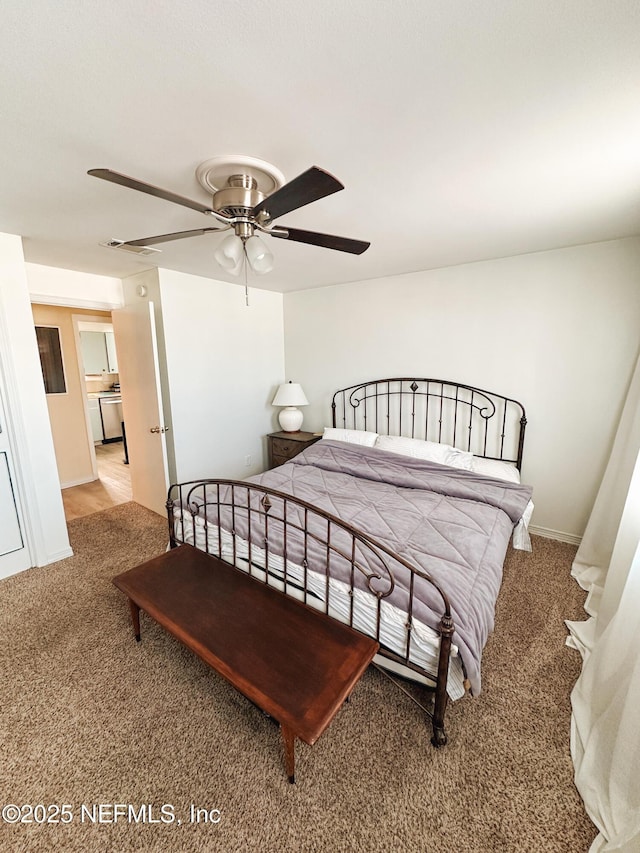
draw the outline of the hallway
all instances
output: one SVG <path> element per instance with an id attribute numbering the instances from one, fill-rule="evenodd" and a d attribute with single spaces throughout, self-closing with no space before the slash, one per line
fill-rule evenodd
<path id="1" fill-rule="evenodd" d="M 62 493 L 66 522 L 133 500 L 128 466 L 124 463 L 124 448 L 121 441 L 112 443 L 95 445 L 96 458 L 99 479 L 89 483 L 64 489 Z"/>

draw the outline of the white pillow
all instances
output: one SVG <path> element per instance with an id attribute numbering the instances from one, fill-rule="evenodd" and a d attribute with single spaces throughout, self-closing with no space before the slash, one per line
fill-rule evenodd
<path id="1" fill-rule="evenodd" d="M 515 465 L 511 463 L 474 456 L 472 459 L 471 471 L 477 474 L 516 483 L 520 483 L 521 481 L 519 472 Z"/>
<path id="2" fill-rule="evenodd" d="M 332 440 L 339 441 L 371 447 L 375 444 L 378 434 L 374 432 L 359 430 L 355 430 L 325 427 L 322 438 Z"/>
<path id="3" fill-rule="evenodd" d="M 375 446 L 380 449 L 395 453 L 463 469 L 470 470 L 473 457 L 471 453 L 459 450 L 449 445 L 430 441 L 398 436 L 388 436 L 382 435 L 377 438 Z"/>
<path id="4" fill-rule="evenodd" d="M 473 459 L 473 454 L 469 452 L 461 450 L 457 448 L 451 447 L 448 456 L 448 460 L 445 464 L 464 470 L 471 471 Z"/>

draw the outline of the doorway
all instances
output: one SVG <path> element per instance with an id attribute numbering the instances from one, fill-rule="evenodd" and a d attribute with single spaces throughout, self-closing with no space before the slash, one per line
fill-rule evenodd
<path id="1" fill-rule="evenodd" d="M 102 408 L 110 414 L 119 409 L 120 396 L 117 390 L 119 379 L 111 311 L 96 311 L 66 306 L 55 306 L 33 303 L 32 308 L 35 325 L 55 328 L 60 342 L 60 370 L 64 378 L 57 393 L 47 393 L 47 405 L 65 514 L 67 521 L 132 499 L 129 467 L 125 461 L 124 443 L 120 433 L 113 431 L 113 427 L 105 434 L 102 423 Z M 89 341 L 89 360 L 85 369 L 81 335 L 86 333 Z M 99 353 L 100 343 L 105 353 L 102 359 Z"/>
<path id="2" fill-rule="evenodd" d="M 110 507 L 127 500 L 132 500 L 164 516 L 169 479 L 166 430 L 160 386 L 160 366 L 154 302 L 146 296 L 146 288 L 143 296 L 138 293 L 121 308 L 103 311 L 32 303 L 35 324 L 60 327 L 64 373 L 67 378 L 65 394 L 46 395 L 63 502 L 68 508 L 68 515 L 76 517 Z M 123 456 L 115 456 L 117 477 L 109 448 L 93 438 L 92 411 L 89 407 L 89 391 L 94 394 L 110 391 L 122 379 L 122 416 L 126 431 L 126 456 L 130 464 L 126 466 Z M 108 370 L 91 375 L 93 384 L 88 387 L 81 352 L 80 323 L 107 324 L 106 332 L 113 332 L 118 369 L 117 374 Z M 115 441 L 120 448 L 125 443 Z"/>
<path id="3" fill-rule="evenodd" d="M 82 382 L 85 417 L 87 421 L 92 468 L 97 478 L 90 482 L 62 489 L 66 522 L 132 500 L 132 491 L 122 409 L 116 341 L 112 323 L 101 317 L 73 313 L 72 317 L 79 370 Z"/>

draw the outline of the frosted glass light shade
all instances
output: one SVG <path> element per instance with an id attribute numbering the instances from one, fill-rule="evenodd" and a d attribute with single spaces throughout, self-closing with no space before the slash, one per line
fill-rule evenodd
<path id="1" fill-rule="evenodd" d="M 274 260 L 273 256 L 263 241 L 258 236 L 254 235 L 246 239 L 245 249 L 250 266 L 257 274 L 264 274 L 270 272 L 273 268 Z"/>
<path id="2" fill-rule="evenodd" d="M 303 420 L 303 413 L 296 407 L 308 405 L 308 401 L 301 386 L 297 383 L 289 382 L 280 385 L 273 400 L 273 406 L 283 406 L 278 416 L 279 421 L 282 431 L 287 432 L 296 432 L 300 430 Z"/>
<path id="3" fill-rule="evenodd" d="M 226 237 L 220 244 L 214 253 L 214 258 L 224 270 L 235 275 L 239 274 L 243 256 L 243 246 L 241 238 L 233 234 Z"/>

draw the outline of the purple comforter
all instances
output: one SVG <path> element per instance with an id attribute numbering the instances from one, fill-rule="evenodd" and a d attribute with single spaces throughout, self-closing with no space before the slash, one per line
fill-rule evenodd
<path id="1" fill-rule="evenodd" d="M 367 447 L 322 439 L 288 463 L 249 480 L 308 501 L 370 535 L 436 580 L 449 597 L 455 628 L 454 641 L 458 646 L 473 695 L 481 691 L 480 655 L 493 628 L 495 603 L 501 584 L 504 558 L 514 524 L 519 520 L 531 496 L 531 488 L 476 475 L 470 472 Z M 419 578 L 414 591 L 414 617 L 437 630 L 442 612 L 442 600 L 429 583 Z M 408 571 L 399 565 L 394 568 L 396 587 L 388 601 L 405 608 L 408 600 Z"/>

